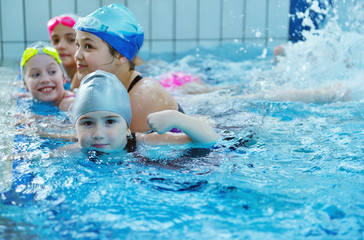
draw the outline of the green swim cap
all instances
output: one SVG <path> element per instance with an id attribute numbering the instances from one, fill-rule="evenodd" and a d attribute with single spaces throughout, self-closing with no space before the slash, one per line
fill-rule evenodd
<path id="1" fill-rule="evenodd" d="M 58 53 L 56 49 L 51 45 L 45 42 L 39 41 L 29 45 L 24 51 L 20 62 L 21 74 L 22 79 L 24 80 L 25 67 L 27 62 L 33 57 L 39 54 L 45 54 L 50 56 L 55 59 L 60 66 L 63 73 L 63 74 L 67 74 L 66 73 L 63 67 L 62 62 Z"/>

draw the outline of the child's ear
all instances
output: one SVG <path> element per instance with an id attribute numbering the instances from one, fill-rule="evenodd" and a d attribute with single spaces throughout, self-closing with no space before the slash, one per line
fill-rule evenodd
<path id="1" fill-rule="evenodd" d="M 63 84 L 65 84 L 67 80 L 67 78 L 65 74 L 63 74 Z"/>
<path id="2" fill-rule="evenodd" d="M 131 134 L 132 136 L 131 131 L 128 127 L 127 134 L 126 135 L 128 139 L 131 138 Z"/>
<path id="3" fill-rule="evenodd" d="M 123 56 L 119 53 L 117 53 L 115 57 L 116 57 L 117 60 L 120 65 L 126 62 L 126 57 Z"/>

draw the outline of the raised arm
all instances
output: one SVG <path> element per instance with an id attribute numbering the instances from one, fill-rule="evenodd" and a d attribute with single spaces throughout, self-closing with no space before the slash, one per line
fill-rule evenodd
<path id="1" fill-rule="evenodd" d="M 219 139 L 218 135 L 212 127 L 196 118 L 189 116 L 175 110 L 166 110 L 162 111 L 149 114 L 147 119 L 150 129 L 157 133 L 151 134 L 143 134 L 142 141 L 148 144 L 163 144 L 161 143 L 179 144 L 191 142 L 198 144 L 214 143 Z M 177 128 L 184 132 L 182 133 L 175 133 L 167 132 L 173 128 Z M 159 135 L 155 134 L 158 133 Z"/>

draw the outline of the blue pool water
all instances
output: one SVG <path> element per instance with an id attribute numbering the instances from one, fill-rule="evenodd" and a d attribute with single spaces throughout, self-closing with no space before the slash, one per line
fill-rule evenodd
<path id="1" fill-rule="evenodd" d="M 260 46 L 224 45 L 217 49 L 200 49 L 192 51 L 175 61 L 159 61 L 141 68 L 145 74 L 157 76 L 165 71 L 186 71 L 192 74 L 198 74 L 206 83 L 223 89 L 209 93 L 190 95 L 180 92 L 175 93 L 177 99 L 188 114 L 208 115 L 215 123 L 216 129 L 223 139 L 212 148 L 207 150 L 181 147 L 146 147 L 138 150 L 139 157 L 131 153 L 125 156 L 105 155 L 94 158 L 82 152 L 71 156 L 65 153 L 60 157 L 51 157 L 48 153 L 55 147 L 66 143 L 50 141 L 30 131 L 30 140 L 20 140 L 25 144 L 19 147 L 32 147 L 33 160 L 20 163 L 19 172 L 31 177 L 28 183 L 16 183 L 0 192 L 0 239 L 363 239 L 364 235 L 364 129 L 364 61 L 364 37 L 363 20 L 346 13 L 344 9 L 337 9 L 338 20 L 333 20 L 317 34 L 309 34 L 306 41 L 286 46 L 286 56 L 273 63 L 272 50 Z M 310 103 L 256 99 L 244 99 L 239 96 L 259 92 L 267 92 L 285 89 L 314 89 L 326 86 L 340 96 L 344 92 L 350 92 L 351 101 L 337 101 L 339 97 L 331 99 L 328 103 Z M 14 140 L 20 139 L 14 130 L 12 114 L 17 111 L 9 93 L 17 90 L 9 84 L 17 73 L 11 70 L 2 68 L 1 87 L 1 158 L 5 158 L 12 152 Z M 362 3 L 347 1 L 356 16 L 363 16 L 364 8 Z M 5 168 L 3 160 L 0 167 Z"/>

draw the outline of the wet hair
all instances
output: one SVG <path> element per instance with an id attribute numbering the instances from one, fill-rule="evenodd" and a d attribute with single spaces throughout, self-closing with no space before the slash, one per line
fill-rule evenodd
<path id="1" fill-rule="evenodd" d="M 122 57 L 126 57 L 124 56 L 120 53 L 108 43 L 105 40 L 101 39 L 108 47 L 109 51 L 110 54 L 115 58 L 119 55 L 121 55 Z M 132 72 L 135 68 L 135 63 L 126 58 L 127 61 L 129 66 L 129 70 L 132 70 Z"/>

